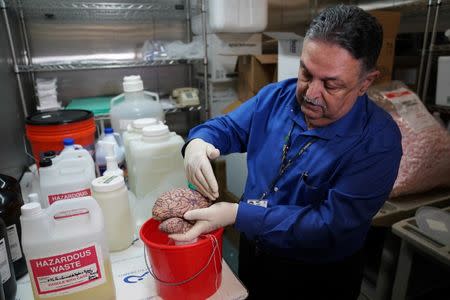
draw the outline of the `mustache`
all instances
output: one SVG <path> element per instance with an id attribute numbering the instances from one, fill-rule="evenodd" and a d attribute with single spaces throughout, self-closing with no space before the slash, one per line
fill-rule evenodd
<path id="1" fill-rule="evenodd" d="M 302 101 L 309 103 L 313 105 L 319 106 L 326 110 L 327 108 L 326 104 L 321 100 L 316 98 L 315 99 L 305 96 L 307 95 L 302 95 Z"/>

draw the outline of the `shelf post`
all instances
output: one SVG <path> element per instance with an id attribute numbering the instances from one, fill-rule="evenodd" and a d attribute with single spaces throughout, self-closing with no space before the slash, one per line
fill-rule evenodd
<path id="1" fill-rule="evenodd" d="M 208 91 L 209 87 L 208 80 L 208 64 L 207 45 L 208 47 L 207 38 L 207 34 L 206 13 L 206 6 L 205 4 L 206 0 L 201 0 L 201 12 L 202 26 L 204 45 L 204 57 L 203 61 L 204 71 L 203 77 L 204 75 L 204 87 L 205 103 L 204 108 L 205 114 L 204 118 L 208 120 L 210 116 L 209 111 L 209 96 Z"/>
<path id="2" fill-rule="evenodd" d="M 22 80 L 18 69 L 18 61 L 16 55 L 16 50 L 9 21 L 6 4 L 4 0 L 0 0 L 0 8 L 2 11 L 9 43 L 11 55 L 13 62 L 14 71 L 16 76 L 16 78 L 18 85 L 20 98 L 23 111 L 25 118 L 28 117 L 28 111 L 25 99 Z"/>

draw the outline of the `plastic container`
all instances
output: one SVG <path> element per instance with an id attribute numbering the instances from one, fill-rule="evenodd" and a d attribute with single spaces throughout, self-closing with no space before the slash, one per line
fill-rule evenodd
<path id="1" fill-rule="evenodd" d="M 174 132 L 170 132 L 166 125 L 159 124 L 143 128 L 143 134 L 140 140 L 132 140 L 130 143 L 130 154 L 133 165 L 132 169 L 127 170 L 131 173 L 135 180 L 135 187 L 136 203 L 133 209 L 135 213 L 136 222 L 138 229 L 151 215 L 152 209 L 157 198 L 164 192 L 170 189 L 187 185 L 186 180 L 183 161 L 181 153 L 181 149 L 184 144 L 184 140 Z"/>
<path id="2" fill-rule="evenodd" d="M 154 118 L 144 118 L 138 119 L 133 121 L 132 123 L 128 125 L 127 130 L 122 134 L 125 156 L 126 163 L 128 168 L 133 168 L 133 162 L 130 155 L 129 156 L 130 150 L 129 146 L 131 140 L 139 140 L 142 136 L 142 129 L 147 126 L 158 125 L 158 120 Z M 134 173 L 128 173 L 128 185 L 133 193 L 136 193 L 135 184 Z"/>
<path id="3" fill-rule="evenodd" d="M 167 234 L 162 232 L 158 228 L 159 222 L 153 219 L 149 219 L 142 227 L 140 231 L 140 236 L 146 247 L 147 255 L 145 259 L 149 261 L 151 272 L 155 279 L 156 288 L 159 296 L 166 300 L 191 299 L 205 299 L 214 294 L 220 286 L 222 278 L 222 243 L 223 227 L 209 234 L 200 236 L 197 242 L 187 245 L 174 245 L 172 240 L 169 239 Z"/>
<path id="4" fill-rule="evenodd" d="M 93 179 L 95 179 L 95 165 L 90 153 L 79 145 L 66 145 L 66 148 L 57 156 L 53 158 L 46 157 L 41 160 L 39 169 L 40 193 L 41 205 L 45 208 L 57 201 L 83 197 L 91 195 L 90 185 Z M 71 143 L 67 139 L 65 143 Z"/>
<path id="5" fill-rule="evenodd" d="M 82 98 L 78 98 L 72 99 L 65 109 L 68 110 L 80 109 L 87 110 L 93 112 L 94 116 L 100 116 L 109 115 L 110 108 L 110 104 L 112 97 L 108 97 L 96 97 Z"/>
<path id="6" fill-rule="evenodd" d="M 41 154 L 47 151 L 53 150 L 58 152 L 63 149 L 62 139 L 70 137 L 74 139 L 76 144 L 82 145 L 86 149 L 92 153 L 94 149 L 95 134 L 96 128 L 94 118 L 92 112 L 84 110 L 59 110 L 51 112 L 38 113 L 28 117 L 26 121 L 26 134 L 32 148 L 33 155 L 36 161 L 39 162 Z"/>
<path id="7" fill-rule="evenodd" d="M 23 231 L 22 242 L 27 260 L 33 292 L 34 299 L 63 299 L 67 300 L 86 299 L 115 299 L 115 290 L 104 226 L 103 215 L 100 207 L 92 197 L 88 197 L 67 201 L 60 201 L 46 209 L 42 209 L 39 203 L 28 203 L 22 207 L 21 223 Z"/>
<path id="8" fill-rule="evenodd" d="M 92 186 L 93 196 L 101 208 L 104 216 L 105 224 L 105 228 L 108 244 L 110 251 L 118 251 L 123 250 L 129 247 L 133 241 L 134 227 L 129 204 L 128 191 L 125 185 L 124 177 L 120 176 L 103 176 L 92 180 Z"/>
<path id="9" fill-rule="evenodd" d="M 95 146 L 95 159 L 96 171 L 99 176 L 102 176 L 106 169 L 107 165 L 106 156 L 110 155 L 114 155 L 117 163 L 120 168 L 124 168 L 125 158 L 124 151 L 122 147 L 124 145 L 119 145 L 116 138 L 113 128 L 104 128 L 104 134 L 97 142 Z M 104 142 L 113 144 L 113 153 L 109 154 L 106 146 Z"/>
<path id="10" fill-rule="evenodd" d="M 254 33 L 264 31 L 268 23 L 268 0 L 208 0 L 208 16 L 207 33 L 225 32 L 236 33 Z M 201 15 L 193 17 L 192 28 L 193 33 L 197 35 L 202 34 Z"/>
<path id="11" fill-rule="evenodd" d="M 450 246 L 450 213 L 438 208 L 425 206 L 418 209 L 415 216 L 418 227 L 425 233 L 434 239 L 447 246 Z"/>
<path id="12" fill-rule="evenodd" d="M 143 90 L 143 83 L 139 75 L 124 76 L 123 87 L 124 93 L 112 99 L 111 102 L 110 114 L 112 127 L 115 132 L 122 133 L 127 130 L 127 126 L 134 120 L 141 118 L 155 118 L 161 121 L 165 120 L 164 112 L 160 102 L 158 94 L 146 91 Z"/>
<path id="13" fill-rule="evenodd" d="M 8 239 L 6 226 L 3 220 L 0 217 L 0 268 L 1 280 L 6 300 L 14 300 L 17 291 L 17 287 L 14 270 Z"/>
<path id="14" fill-rule="evenodd" d="M 27 273 L 26 261 L 22 249 L 20 241 L 21 240 L 20 211 L 20 207 L 24 204 L 19 183 L 15 178 L 5 175 L 0 174 L 0 197 L 2 201 L 0 201 L 0 216 L 5 222 L 7 231 L 10 251 L 16 278 L 20 278 Z"/>

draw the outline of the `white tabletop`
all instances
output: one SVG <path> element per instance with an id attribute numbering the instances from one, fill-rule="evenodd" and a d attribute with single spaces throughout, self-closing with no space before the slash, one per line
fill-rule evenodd
<path id="1" fill-rule="evenodd" d="M 138 240 L 129 248 L 121 252 L 111 253 L 111 260 L 117 300 L 125 299 L 130 300 L 161 299 L 156 294 L 154 279 L 150 275 L 146 269 L 144 258 L 144 249 L 142 241 Z M 226 262 L 222 260 L 222 284 L 216 293 L 208 299 L 214 300 L 231 299 L 235 300 L 244 299 L 248 296 L 248 292 L 242 284 L 230 269 Z M 29 276 L 27 275 L 17 281 L 17 291 L 16 300 L 32 300 L 33 296 Z"/>

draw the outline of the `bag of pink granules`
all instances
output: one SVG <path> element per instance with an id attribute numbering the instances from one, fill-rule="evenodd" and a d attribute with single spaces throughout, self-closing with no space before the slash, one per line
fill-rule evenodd
<path id="1" fill-rule="evenodd" d="M 395 197 L 402 195 L 417 193 L 426 191 L 439 186 L 450 186 L 450 134 L 427 110 L 416 94 L 409 89 L 402 82 L 394 81 L 390 83 L 373 87 L 368 92 L 369 97 L 390 114 L 393 118 L 399 127 L 402 135 L 402 142 L 403 154 L 400 165 L 399 173 L 390 196 Z"/>

